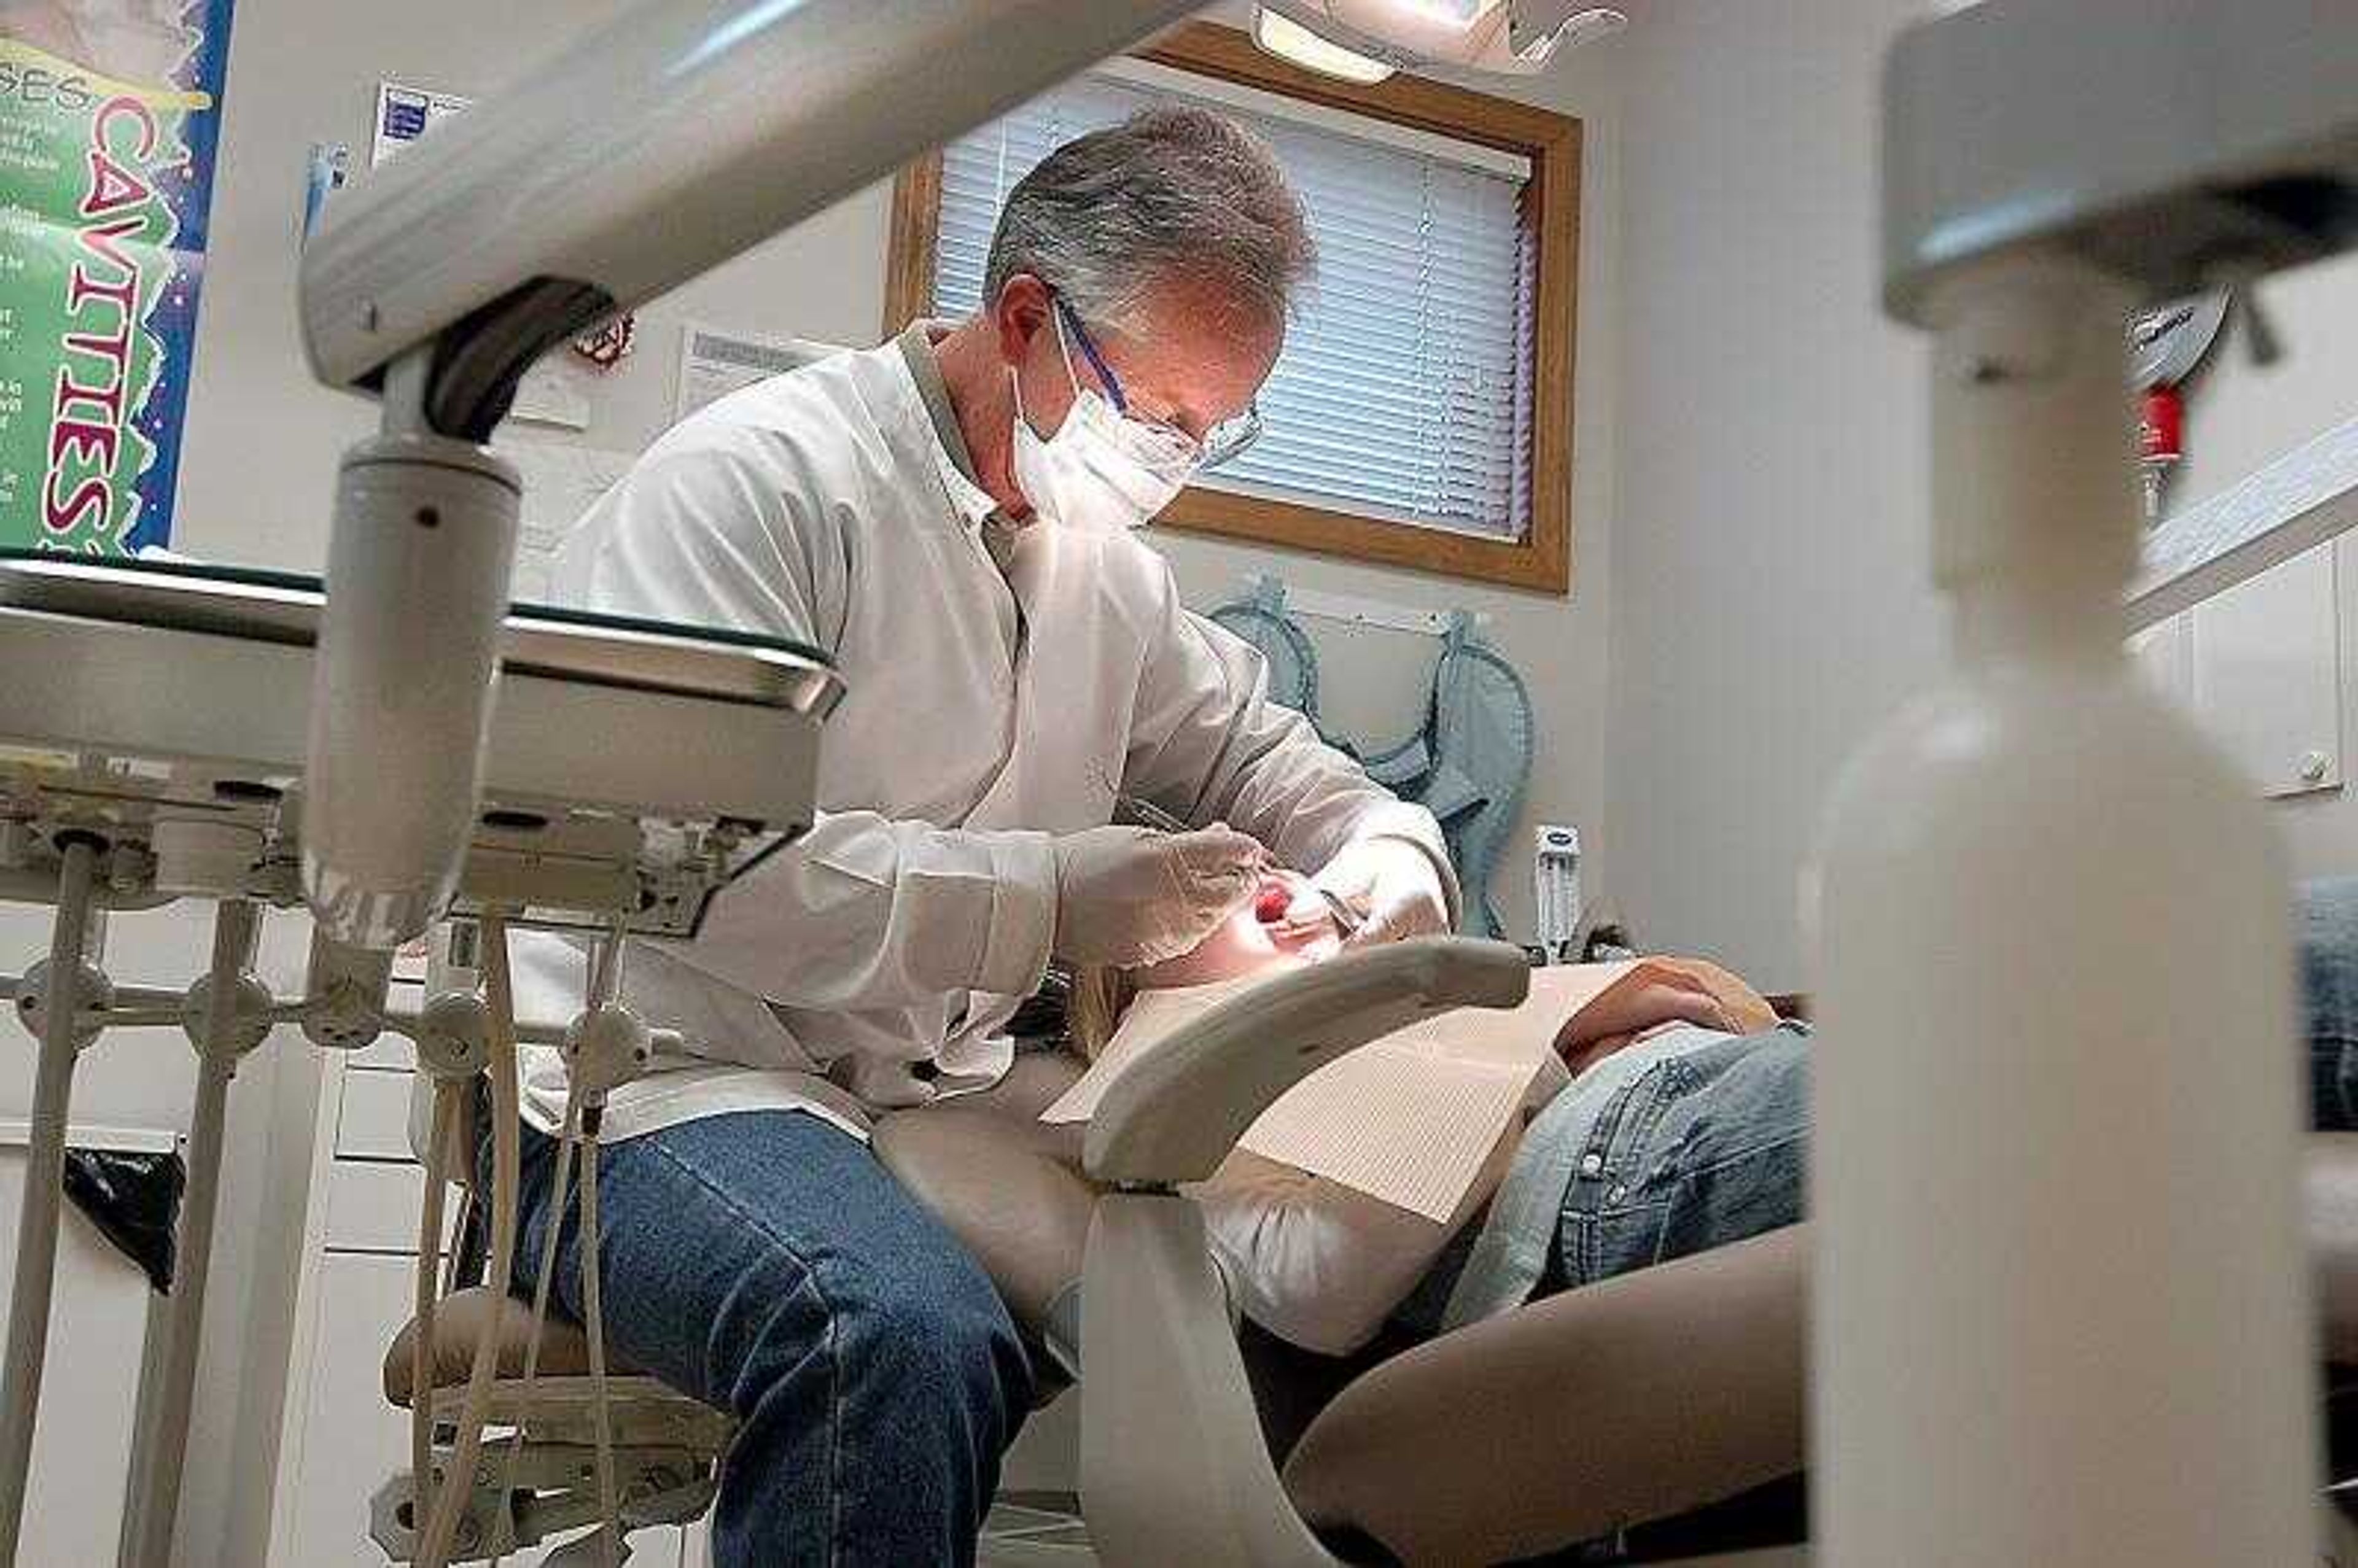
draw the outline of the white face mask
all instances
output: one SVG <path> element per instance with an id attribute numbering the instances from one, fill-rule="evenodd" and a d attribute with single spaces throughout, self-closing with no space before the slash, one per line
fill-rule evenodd
<path id="1" fill-rule="evenodd" d="M 1076 395 L 1070 410 L 1055 434 L 1044 439 L 1033 427 L 1023 409 L 1020 380 L 1012 365 L 1008 369 L 1015 403 L 1012 456 L 1016 481 L 1037 516 L 1059 526 L 1124 531 L 1149 523 L 1183 488 L 1193 464 L 1174 471 L 1159 471 L 1130 450 L 1123 417 L 1099 392 L 1078 384 L 1060 319 L 1056 323 L 1059 345 Z"/>

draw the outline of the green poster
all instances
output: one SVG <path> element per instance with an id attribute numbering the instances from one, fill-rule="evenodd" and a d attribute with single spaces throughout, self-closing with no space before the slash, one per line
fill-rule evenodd
<path id="1" fill-rule="evenodd" d="M 168 541 L 206 237 L 232 0 L 0 0 L 0 545 L 95 555 L 127 553 Z"/>

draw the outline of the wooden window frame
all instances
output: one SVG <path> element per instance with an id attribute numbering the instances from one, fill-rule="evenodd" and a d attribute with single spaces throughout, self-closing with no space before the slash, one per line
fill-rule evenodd
<path id="1" fill-rule="evenodd" d="M 1157 518 L 1155 525 L 1566 595 L 1571 587 L 1572 495 L 1582 125 L 1575 117 L 1404 74 L 1366 88 L 1314 74 L 1266 55 L 1238 29 L 1199 22 L 1184 25 L 1137 51 L 1138 58 L 1190 72 L 1503 151 L 1527 160 L 1531 171 L 1520 201 L 1521 219 L 1535 245 L 1531 449 L 1531 525 L 1523 540 L 1506 541 L 1285 501 L 1191 486 Z M 892 336 L 931 310 L 942 192 L 942 157 L 936 150 L 905 167 L 894 185 L 886 268 L 884 332 Z"/>

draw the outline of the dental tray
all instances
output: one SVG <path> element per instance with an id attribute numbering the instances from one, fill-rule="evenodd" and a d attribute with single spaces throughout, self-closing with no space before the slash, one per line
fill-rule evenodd
<path id="1" fill-rule="evenodd" d="M 843 690 L 825 654 L 804 644 L 734 632 L 520 605 L 506 622 L 500 693 L 487 748 L 483 806 L 461 884 L 460 910 L 497 902 L 544 925 L 594 925 L 617 916 L 644 935 L 692 935 L 712 895 L 765 854 L 808 829 L 815 806 L 819 727 Z M 141 903 L 138 869 L 159 828 L 174 842 L 194 832 L 257 846 L 243 873 L 227 869 L 199 894 L 298 902 L 299 799 L 316 638 L 324 596 L 316 578 L 170 562 L 102 560 L 0 550 L 0 875 L 20 884 L 53 859 L 56 834 L 80 827 L 114 843 L 121 901 Z"/>

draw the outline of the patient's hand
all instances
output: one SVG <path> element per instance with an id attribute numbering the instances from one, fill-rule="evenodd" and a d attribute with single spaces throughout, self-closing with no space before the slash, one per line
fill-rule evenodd
<path id="1" fill-rule="evenodd" d="M 1652 1030 L 1675 1022 L 1733 1033 L 1743 1033 L 1743 1025 L 1700 979 L 1668 964 L 1642 959 L 1629 980 L 1576 1014 L 1557 1037 L 1557 1049 L 1574 1076 Z"/>

